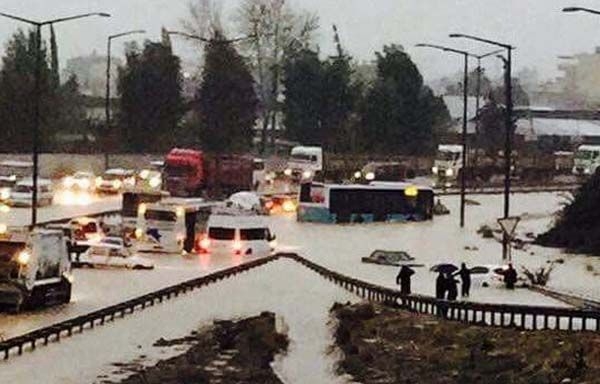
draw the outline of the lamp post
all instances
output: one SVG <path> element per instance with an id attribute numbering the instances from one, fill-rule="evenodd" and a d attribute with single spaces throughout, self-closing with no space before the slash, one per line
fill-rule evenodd
<path id="1" fill-rule="evenodd" d="M 509 218 L 510 212 L 510 198 L 512 155 L 512 141 L 513 119 L 512 73 L 512 52 L 515 48 L 512 45 L 478 37 L 464 34 L 450 34 L 449 37 L 454 38 L 462 38 L 477 41 L 483 43 L 500 47 L 507 51 L 505 78 L 505 92 L 506 102 L 505 125 L 505 143 L 504 154 L 505 162 L 504 199 L 504 219 Z M 508 239 L 506 235 L 503 238 L 503 255 L 506 259 L 507 251 Z"/>
<path id="2" fill-rule="evenodd" d="M 466 182 L 466 175 L 467 131 L 468 109 L 468 58 L 473 55 L 468 52 L 442 46 L 430 44 L 417 44 L 416 46 L 436 49 L 457 54 L 462 55 L 464 59 L 463 90 L 463 113 L 462 136 L 462 162 L 460 182 L 461 182 L 460 197 L 460 227 L 463 228 L 465 224 Z"/>
<path id="3" fill-rule="evenodd" d="M 79 19 L 96 16 L 101 17 L 110 17 L 110 14 L 98 12 L 82 14 L 44 21 L 35 21 L 10 14 L 0 12 L 0 16 L 29 24 L 35 27 L 36 40 L 35 42 L 36 54 L 34 78 L 35 78 L 34 94 L 34 121 L 32 134 L 33 166 L 33 183 L 31 213 L 31 229 L 37 224 L 37 208 L 38 184 L 39 162 L 39 139 L 40 117 L 40 103 L 41 69 L 43 58 L 41 52 L 41 28 L 44 26 Z"/>
<path id="4" fill-rule="evenodd" d="M 110 82 L 111 66 L 111 46 L 112 40 L 126 36 L 134 34 L 143 34 L 147 32 L 144 30 L 133 30 L 108 36 L 107 41 L 107 57 L 106 80 L 105 110 L 105 136 L 106 134 L 105 143 L 105 169 L 109 169 L 109 143 L 108 138 L 110 134 L 111 115 L 110 114 L 111 104 L 110 100 L 111 94 Z"/>

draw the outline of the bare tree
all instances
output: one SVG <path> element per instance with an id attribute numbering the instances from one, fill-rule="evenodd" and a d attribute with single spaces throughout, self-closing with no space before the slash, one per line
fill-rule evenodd
<path id="1" fill-rule="evenodd" d="M 271 133 L 270 140 L 273 144 L 275 130 L 277 126 L 277 118 L 281 79 L 281 69 L 286 56 L 304 47 L 308 46 L 319 24 L 317 16 L 306 12 L 295 12 L 282 0 L 244 0 L 238 9 L 235 17 L 235 21 L 241 34 L 255 37 L 251 42 L 241 45 L 241 49 L 250 61 L 257 84 L 261 107 L 261 123 L 262 127 L 261 152 L 265 151 L 267 144 L 267 132 Z"/>
<path id="2" fill-rule="evenodd" d="M 180 20 L 185 31 L 190 34 L 205 38 L 210 38 L 217 32 L 224 33 L 222 21 L 222 3 L 216 0 L 190 0 L 188 4 L 189 18 Z"/>

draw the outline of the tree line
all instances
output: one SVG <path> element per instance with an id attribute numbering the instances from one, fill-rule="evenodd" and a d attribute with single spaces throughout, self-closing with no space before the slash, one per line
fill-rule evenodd
<path id="1" fill-rule="evenodd" d="M 61 84 L 58 77 L 58 56 L 55 38 L 52 33 L 49 55 L 45 43 L 41 45 L 44 61 L 42 69 L 43 131 L 44 150 L 57 150 L 51 145 L 59 132 L 93 131 L 98 140 L 89 145 L 98 151 L 162 152 L 173 146 L 199 147 L 214 152 L 243 152 L 268 147 L 278 137 L 309 145 L 323 145 L 326 150 L 341 153 L 423 154 L 434 151 L 439 137 L 452 121 L 444 102 L 426 86 L 416 65 L 400 45 L 386 45 L 369 65 L 372 75 L 365 76 L 359 65 L 342 47 L 336 29 L 334 34 L 337 47 L 337 54 L 325 57 L 314 42 L 314 33 L 319 25 L 317 16 L 294 9 L 280 0 L 244 0 L 236 13 L 236 34 L 222 26 L 219 9 L 211 0 L 198 0 L 190 5 L 190 17 L 184 25 L 187 31 L 204 39 L 198 42 L 201 51 L 198 81 L 194 85 L 193 97 L 183 97 L 184 80 L 180 59 L 173 51 L 169 35 L 164 31 L 161 41 L 147 41 L 141 46 L 135 43 L 127 44 L 125 55 L 126 60 L 119 72 L 114 118 L 110 127 L 86 121 L 84 104 L 74 77 Z M 18 31 L 8 44 L 0 73 L 0 115 L 5 134 L 12 139 L 2 141 L 0 150 L 27 150 L 31 142 L 33 77 L 35 66 L 35 34 Z"/>

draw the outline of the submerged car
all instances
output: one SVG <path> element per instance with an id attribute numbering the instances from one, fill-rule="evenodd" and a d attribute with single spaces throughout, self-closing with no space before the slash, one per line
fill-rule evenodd
<path id="1" fill-rule="evenodd" d="M 95 175 L 90 172 L 77 172 L 70 176 L 66 176 L 62 181 L 62 186 L 64 189 L 71 190 L 89 191 L 89 190 L 93 189 L 95 182 Z"/>
<path id="2" fill-rule="evenodd" d="M 89 249 L 78 257 L 72 264 L 77 267 L 108 267 L 134 269 L 154 269 L 154 263 L 148 259 L 132 253 L 126 246 L 122 238 L 114 237 L 107 237 L 96 243 L 91 243 Z"/>
<path id="3" fill-rule="evenodd" d="M 403 251 L 392 251 L 376 250 L 368 257 L 362 257 L 362 262 L 382 265 L 397 266 L 401 266 L 420 267 L 424 265 L 422 264 L 414 263 L 415 258 L 411 256 L 407 253 Z"/>

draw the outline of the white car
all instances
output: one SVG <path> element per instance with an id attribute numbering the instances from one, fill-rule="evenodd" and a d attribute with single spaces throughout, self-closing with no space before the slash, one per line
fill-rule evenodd
<path id="1" fill-rule="evenodd" d="M 477 287 L 482 287 L 499 286 L 504 284 L 504 272 L 508 269 L 508 265 L 482 265 L 480 266 L 476 266 L 469 268 L 471 272 L 471 282 L 472 286 Z"/>
<path id="2" fill-rule="evenodd" d="M 25 179 L 18 182 L 10 194 L 8 201 L 11 206 L 31 206 L 33 201 L 33 179 Z M 53 201 L 52 182 L 47 179 L 38 179 L 37 188 L 37 206 L 51 205 Z"/>
<path id="3" fill-rule="evenodd" d="M 87 251 L 80 255 L 78 259 L 74 260 L 73 265 L 84 267 L 109 267 L 133 269 L 154 269 L 154 263 L 150 260 L 134 254 L 125 246 L 122 238 L 114 237 L 106 237 L 99 242 L 91 245 Z"/>
<path id="4" fill-rule="evenodd" d="M 102 193 L 115 194 L 121 192 L 122 190 L 135 187 L 136 176 L 135 171 L 117 168 L 108 170 L 101 176 L 96 178 L 95 185 L 97 192 Z"/>
<path id="5" fill-rule="evenodd" d="M 71 176 L 67 176 L 63 179 L 62 184 L 63 188 L 73 190 L 80 190 L 87 191 L 93 189 L 95 182 L 95 177 L 93 173 L 89 172 L 76 172 Z"/>

